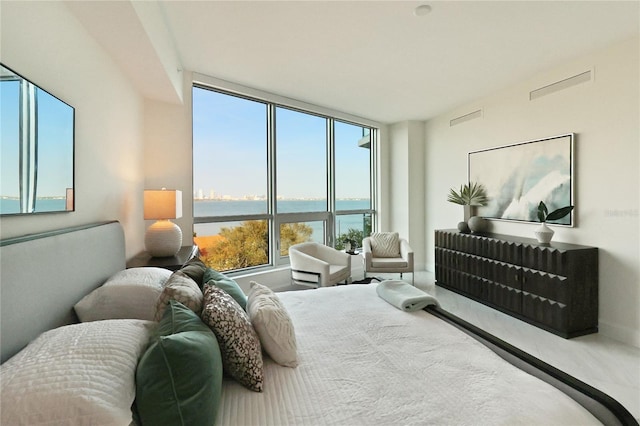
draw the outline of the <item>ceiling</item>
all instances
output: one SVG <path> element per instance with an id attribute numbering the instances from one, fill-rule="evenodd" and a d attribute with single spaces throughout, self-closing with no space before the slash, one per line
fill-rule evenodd
<path id="1" fill-rule="evenodd" d="M 158 19 L 154 21 L 140 9 L 141 3 L 150 8 L 150 2 L 100 2 L 67 2 L 68 6 L 87 29 L 112 55 L 145 97 L 171 101 L 171 59 L 181 68 L 384 123 L 427 119 L 497 91 L 584 54 L 637 35 L 640 29 L 640 1 L 430 1 L 154 1 Z M 420 4 L 430 4 L 431 12 L 421 17 L 413 13 Z"/>

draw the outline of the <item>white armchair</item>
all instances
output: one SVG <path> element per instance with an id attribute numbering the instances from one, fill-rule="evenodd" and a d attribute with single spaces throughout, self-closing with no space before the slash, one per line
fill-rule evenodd
<path id="1" fill-rule="evenodd" d="M 318 287 L 333 286 L 342 281 L 347 283 L 351 275 L 351 256 L 348 254 L 318 243 L 312 242 L 307 242 L 294 245 L 289 248 L 289 255 L 292 273 L 292 279 L 294 284 L 302 285 L 312 287 Z"/>
<path id="2" fill-rule="evenodd" d="M 400 278 L 402 278 L 402 274 L 409 272 L 412 274 L 412 284 L 414 284 L 414 253 L 407 240 L 398 236 L 398 233 L 392 232 L 381 232 L 379 233 L 374 233 L 369 237 L 364 238 L 362 243 L 363 247 L 365 278 L 368 273 L 400 273 Z"/>

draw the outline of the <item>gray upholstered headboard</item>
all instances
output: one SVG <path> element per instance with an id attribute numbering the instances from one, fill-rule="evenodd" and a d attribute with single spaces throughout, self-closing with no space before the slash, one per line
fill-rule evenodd
<path id="1" fill-rule="evenodd" d="M 98 223 L 8 239 L 0 241 L 0 339 L 1 363 L 8 359 L 41 333 L 46 330 L 77 321 L 72 306 L 83 297 L 103 283 L 110 275 L 125 268 L 125 246 L 123 229 L 118 221 Z"/>

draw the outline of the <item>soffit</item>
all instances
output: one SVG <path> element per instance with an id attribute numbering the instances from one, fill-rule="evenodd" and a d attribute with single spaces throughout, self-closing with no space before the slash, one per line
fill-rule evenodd
<path id="1" fill-rule="evenodd" d="M 185 69 L 243 85 L 385 123 L 409 120 L 424 120 L 497 91 L 575 58 L 637 35 L 639 31 L 640 3 L 633 1 L 479 1 L 475 2 L 441 1 L 427 2 L 433 7 L 430 14 L 418 18 L 412 12 L 419 2 L 401 1 L 159 1 L 159 5 L 177 57 Z M 158 92 L 171 91 L 170 78 L 162 78 L 163 68 L 151 42 L 128 2 L 86 2 L 85 6 L 70 6 L 92 34 L 109 50 L 146 97 L 166 97 Z M 100 12 L 87 13 L 96 7 Z"/>

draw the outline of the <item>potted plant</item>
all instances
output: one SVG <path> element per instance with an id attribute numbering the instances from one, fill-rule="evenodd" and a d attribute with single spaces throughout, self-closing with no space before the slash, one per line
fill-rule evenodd
<path id="1" fill-rule="evenodd" d="M 472 215 L 472 206 L 485 206 L 489 200 L 483 185 L 476 182 L 470 182 L 467 184 L 461 185 L 459 191 L 457 191 L 451 187 L 447 201 L 464 206 L 464 222 L 460 222 L 458 225 L 458 229 L 462 232 L 468 232 L 469 228 L 468 224 L 470 221 L 478 229 L 473 229 L 475 227 L 471 226 L 473 231 L 479 231 L 484 227 L 484 223 L 481 218 L 471 221 Z"/>
<path id="2" fill-rule="evenodd" d="M 540 201 L 537 211 L 538 220 L 542 223 L 534 233 L 539 242 L 543 244 L 549 244 L 555 232 L 547 226 L 545 222 L 561 219 L 569 214 L 575 207 L 570 205 L 555 210 L 551 212 L 548 212 L 548 208 L 543 201 Z"/>

